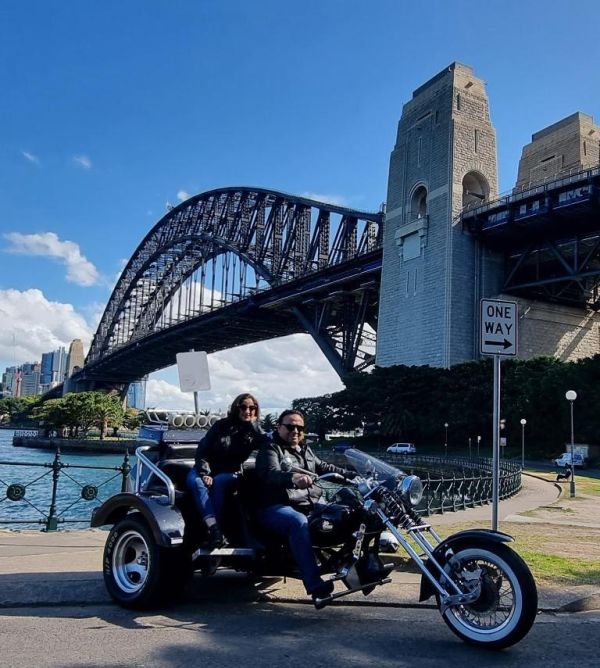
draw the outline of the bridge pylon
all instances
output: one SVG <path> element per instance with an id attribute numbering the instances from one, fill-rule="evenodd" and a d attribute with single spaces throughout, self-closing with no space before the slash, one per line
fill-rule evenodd
<path id="1" fill-rule="evenodd" d="M 378 328 L 377 364 L 383 366 L 398 364 L 446 367 L 476 357 L 476 339 L 477 305 L 480 298 L 500 292 L 502 276 L 502 258 L 481 246 L 460 224 L 460 211 L 467 205 L 497 197 L 496 135 L 490 119 L 488 101 L 484 81 L 475 76 L 471 67 L 455 62 L 414 91 L 412 99 L 405 104 L 398 128 L 396 145 L 391 153 L 383 247 L 383 261 Z"/>

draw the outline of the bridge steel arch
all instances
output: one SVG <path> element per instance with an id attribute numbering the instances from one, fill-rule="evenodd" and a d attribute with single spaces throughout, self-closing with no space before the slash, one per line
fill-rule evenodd
<path id="1" fill-rule="evenodd" d="M 374 339 L 376 335 L 383 213 L 361 211 L 261 188 L 229 187 L 198 194 L 169 211 L 144 238 L 125 267 L 106 306 L 82 370 L 73 379 L 75 385 L 86 387 L 130 382 L 175 362 L 175 353 L 193 347 L 210 352 L 298 332 L 310 333 L 339 375 L 374 364 Z"/>

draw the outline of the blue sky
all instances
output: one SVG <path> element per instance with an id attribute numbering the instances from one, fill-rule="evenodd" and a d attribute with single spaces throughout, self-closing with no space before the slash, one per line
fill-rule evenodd
<path id="1" fill-rule="evenodd" d="M 0 8 L 0 364 L 29 361 L 74 336 L 90 336 L 121 267 L 150 227 L 164 214 L 166 202 L 177 203 L 188 195 L 225 185 L 253 185 L 331 198 L 359 209 L 377 209 L 385 198 L 388 161 L 402 107 L 414 89 L 455 60 L 468 64 L 485 80 L 498 142 L 500 187 L 503 192 L 513 186 L 521 150 L 534 132 L 578 110 L 600 117 L 599 18 L 596 2 L 520 1 L 359 2 L 354 0 L 156 1 L 1 1 Z M 203 397 L 208 405 L 225 405 L 238 390 L 252 387 L 272 407 L 286 406 L 295 395 L 312 395 L 341 388 L 338 380 L 309 342 L 298 339 L 211 356 L 214 392 Z M 177 393 L 175 374 L 166 371 L 153 383 L 154 403 L 188 401 Z M 285 358 L 298 381 L 291 384 L 269 361 L 274 357 Z"/>

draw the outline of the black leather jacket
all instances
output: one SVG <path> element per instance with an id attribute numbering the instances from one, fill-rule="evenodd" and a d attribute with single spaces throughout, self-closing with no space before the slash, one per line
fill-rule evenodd
<path id="1" fill-rule="evenodd" d="M 269 441 L 257 422 L 244 422 L 226 417 L 215 423 L 209 430 L 199 444 L 195 456 L 195 469 L 201 475 L 215 475 L 226 472 L 235 472 L 239 470 L 242 463 L 256 450 Z"/>
<path id="2" fill-rule="evenodd" d="M 272 441 L 259 450 L 256 461 L 256 474 L 259 484 L 257 491 L 257 505 L 261 507 L 278 504 L 290 505 L 301 512 L 309 512 L 313 505 L 318 502 L 322 494 L 321 487 L 313 485 L 306 489 L 297 489 L 292 482 L 293 471 L 282 470 L 281 463 L 284 458 L 288 458 L 292 465 L 319 475 L 332 472 L 353 477 L 353 473 L 319 459 L 308 445 L 303 445 L 297 450 L 291 448 L 274 432 Z"/>

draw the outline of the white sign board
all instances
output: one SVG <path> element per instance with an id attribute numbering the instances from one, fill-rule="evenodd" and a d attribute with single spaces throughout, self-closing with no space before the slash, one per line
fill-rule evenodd
<path id="1" fill-rule="evenodd" d="M 481 299 L 481 317 L 480 350 L 482 354 L 493 355 L 514 356 L 517 352 L 517 304 L 513 302 L 487 299 Z"/>
<path id="2" fill-rule="evenodd" d="M 180 388 L 182 392 L 194 392 L 202 390 L 210 390 L 211 386 L 206 352 L 203 351 L 182 352 L 176 355 L 179 377 Z"/>

